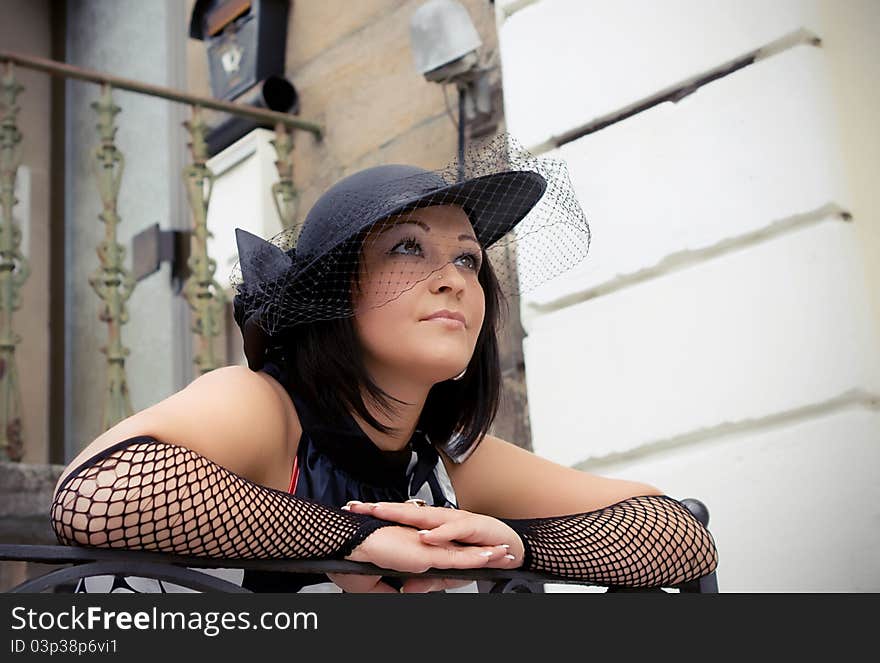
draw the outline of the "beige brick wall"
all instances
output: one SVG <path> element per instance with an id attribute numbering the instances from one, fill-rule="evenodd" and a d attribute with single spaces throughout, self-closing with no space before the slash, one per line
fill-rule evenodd
<path id="1" fill-rule="evenodd" d="M 301 118 L 323 125 L 326 134 L 320 143 L 304 132 L 295 136 L 295 183 L 301 194 L 301 208 L 303 216 L 325 189 L 347 174 L 375 164 L 402 161 L 431 168 L 444 166 L 456 156 L 457 132 L 446 111 L 441 86 L 425 80 L 414 68 L 409 41 L 409 19 L 424 0 L 397 1 L 375 0 L 356 2 L 329 0 L 325 2 L 294 2 L 289 22 L 286 55 L 286 74 L 299 92 Z M 483 0 L 464 1 L 487 51 L 498 50 L 493 5 Z M 205 49 L 201 42 L 188 40 L 189 90 L 210 96 Z M 457 119 L 457 94 L 451 86 L 447 91 L 451 108 Z M 495 71 L 495 80 L 500 80 L 500 71 Z"/>

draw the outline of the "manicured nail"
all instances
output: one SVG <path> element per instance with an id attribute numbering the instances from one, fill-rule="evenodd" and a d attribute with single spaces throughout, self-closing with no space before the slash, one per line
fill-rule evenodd
<path id="1" fill-rule="evenodd" d="M 515 559 L 515 556 L 510 554 L 506 554 L 508 555 L 505 555 L 505 559 L 509 559 L 511 560 Z"/>
<path id="2" fill-rule="evenodd" d="M 364 503 L 358 500 L 351 500 L 347 502 L 347 505 L 358 504 L 362 504 Z"/>
<path id="3" fill-rule="evenodd" d="M 342 506 L 341 509 L 346 511 L 350 511 L 350 506 L 348 505 L 344 505 L 346 506 Z"/>
<path id="4" fill-rule="evenodd" d="M 422 529 L 424 530 L 418 530 L 418 533 L 421 534 L 426 534 L 430 532 L 430 530 L 426 529 Z"/>
<path id="5" fill-rule="evenodd" d="M 482 556 L 487 557 L 492 556 L 493 553 L 490 551 L 486 551 L 478 553 Z"/>

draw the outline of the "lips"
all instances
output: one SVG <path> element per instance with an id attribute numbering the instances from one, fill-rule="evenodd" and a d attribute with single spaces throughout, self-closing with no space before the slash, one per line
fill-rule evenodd
<path id="1" fill-rule="evenodd" d="M 422 319 L 423 321 L 437 319 L 450 319 L 459 321 L 466 326 L 466 321 L 464 316 L 460 313 L 444 309 L 435 312 L 429 316 Z"/>

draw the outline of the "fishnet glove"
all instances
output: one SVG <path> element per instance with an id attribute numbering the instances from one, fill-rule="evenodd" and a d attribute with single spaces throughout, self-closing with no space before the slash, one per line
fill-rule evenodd
<path id="1" fill-rule="evenodd" d="M 352 514 L 253 483 L 186 448 L 161 442 L 146 435 L 121 442 L 97 455 L 66 477 L 51 506 L 50 519 L 60 544 L 67 545 L 158 551 L 183 555 L 232 559 L 278 558 L 295 559 L 343 559 L 373 531 L 393 523 L 358 514 Z"/>
<path id="2" fill-rule="evenodd" d="M 680 502 L 667 496 L 650 495 L 631 498 L 593 512 L 537 519 L 500 519 L 517 532 L 524 543 L 523 570 L 545 573 L 606 586 L 636 587 L 669 587 L 701 577 L 715 570 L 717 566 L 717 551 L 711 534 Z"/>

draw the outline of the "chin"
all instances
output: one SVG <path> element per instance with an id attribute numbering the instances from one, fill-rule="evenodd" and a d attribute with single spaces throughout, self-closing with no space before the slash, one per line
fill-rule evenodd
<path id="1" fill-rule="evenodd" d="M 468 358 L 458 358 L 455 362 L 426 363 L 414 361 L 410 365 L 410 370 L 413 374 L 424 376 L 425 383 L 436 384 L 449 380 L 458 375 L 468 365 Z"/>

